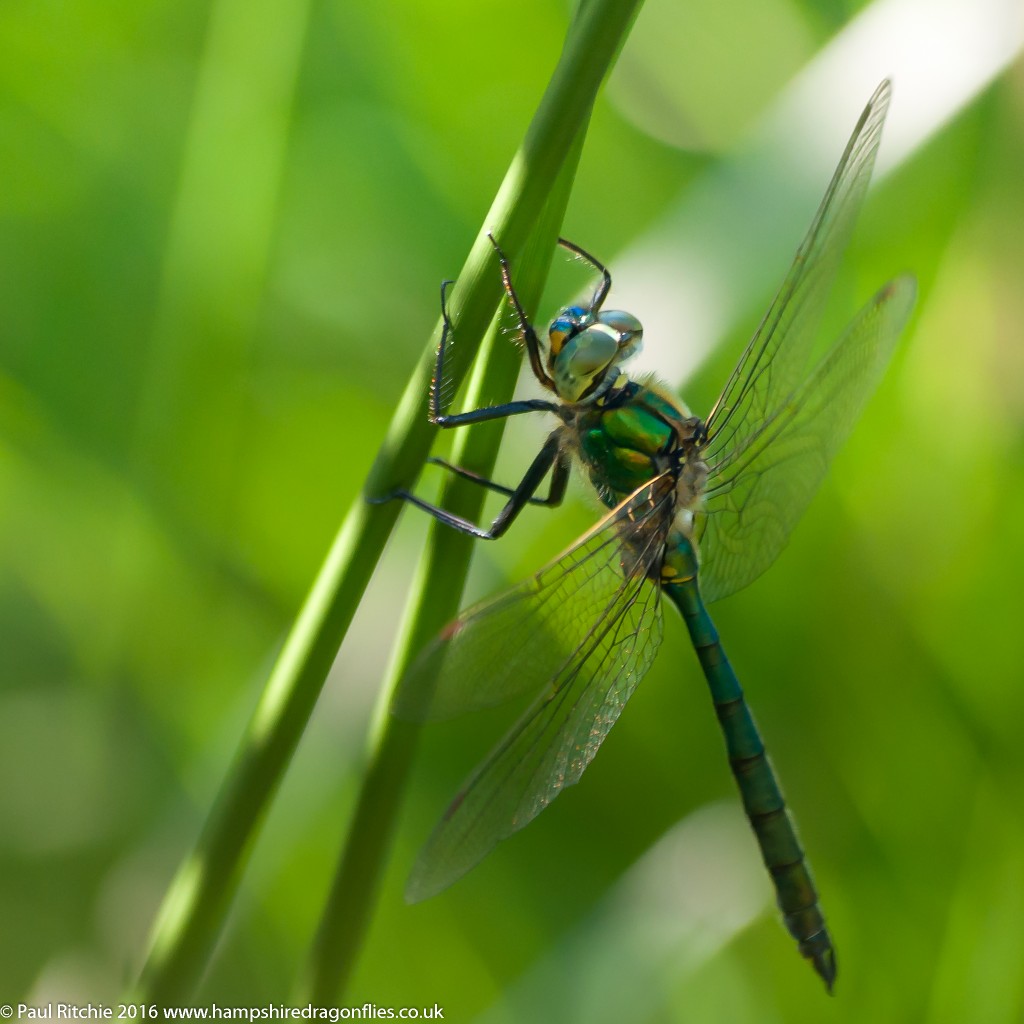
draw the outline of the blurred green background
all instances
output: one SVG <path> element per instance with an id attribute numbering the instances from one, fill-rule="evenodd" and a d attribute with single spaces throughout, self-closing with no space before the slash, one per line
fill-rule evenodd
<path id="1" fill-rule="evenodd" d="M 139 966 L 147 930 L 172 873 L 194 839 L 279 646 L 348 504 L 355 498 L 393 409 L 437 316 L 437 282 L 457 272 L 554 65 L 568 18 L 560 3 L 399 0 L 394 4 L 34 2 L 0 7 L 0 1002 L 115 1000 Z M 713 714 L 681 625 L 669 614 L 663 653 L 580 786 L 445 895 L 410 908 L 400 894 L 415 852 L 459 782 L 502 730 L 500 715 L 433 727 L 423 739 L 375 919 L 345 1004 L 444 1006 L 446 1019 L 700 1021 L 1019 1021 L 1024 1013 L 1024 761 L 1017 724 L 1024 720 L 1024 347 L 1024 69 L 1018 59 L 901 164 L 870 197 L 838 291 L 836 326 L 888 276 L 911 267 L 922 283 L 918 311 L 885 383 L 782 559 L 762 581 L 712 611 L 762 726 L 802 830 L 839 952 L 838 996 L 830 1001 L 783 931 L 733 792 Z M 650 0 L 594 118 L 564 233 L 609 261 L 670 218 L 694 181 L 709 180 L 790 80 L 858 13 L 859 3 Z M 425 523 L 406 513 L 262 833 L 224 937 L 195 1001 L 251 1005 L 284 1000 L 305 960 L 361 774 L 367 725 Z M 580 491 L 560 516 L 538 513 L 476 559 L 474 596 L 530 572 L 594 519 L 594 505 Z M 705 411 L 771 294 L 747 294 L 729 332 L 684 385 L 695 411 Z M 750 231 L 749 246 L 774 253 L 768 279 L 778 283 L 828 175 L 822 175 L 784 242 Z M 543 427 L 513 431 L 498 473 L 513 480 Z M 838 140 L 850 130 L 876 79 L 836 111 Z M 686 322 L 668 343 L 687 346 Z"/>

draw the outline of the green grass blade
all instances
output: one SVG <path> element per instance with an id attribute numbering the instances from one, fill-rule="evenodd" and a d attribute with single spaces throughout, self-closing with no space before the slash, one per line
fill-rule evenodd
<path id="1" fill-rule="evenodd" d="M 472 539 L 433 521 L 426 546 L 417 568 L 400 633 L 383 688 L 368 755 L 368 767 L 311 954 L 305 988 L 298 1000 L 326 1006 L 344 989 L 354 967 L 387 861 L 387 852 L 420 726 L 386 714 L 391 695 L 415 656 L 458 609 L 474 543 Z M 537 229 L 525 251 L 522 266 L 513 268 L 517 291 L 527 311 L 537 308 L 574 178 L 584 134 L 582 127 Z M 507 322 L 500 313 L 493 320 L 477 358 L 465 403 L 467 409 L 511 399 L 523 349 L 510 343 L 501 328 Z M 452 456 L 454 462 L 490 478 L 503 432 L 504 421 L 492 421 L 460 432 Z M 441 506 L 473 521 L 479 520 L 486 495 L 483 489 L 450 475 L 441 498 Z"/>
<path id="2" fill-rule="evenodd" d="M 350 509 L 290 633 L 199 838 L 172 881 L 153 928 L 148 956 L 139 982 L 139 998 L 163 1004 L 180 1002 L 193 988 L 219 934 L 257 830 L 307 722 L 339 646 L 397 518 L 396 502 L 372 507 L 359 498 Z M 453 311 L 466 341 L 450 369 L 456 388 L 475 350 L 473 339 L 482 337 L 501 293 L 485 231 L 494 231 L 511 257 L 516 258 L 533 231 L 571 147 L 587 117 L 598 88 L 612 62 L 639 7 L 641 0 L 591 0 L 582 5 L 535 117 L 501 187 L 460 277 L 464 285 L 453 298 Z M 366 496 L 380 495 L 413 480 L 428 451 L 434 432 L 426 420 L 426 394 L 440 322 L 399 406 L 364 488 Z"/>

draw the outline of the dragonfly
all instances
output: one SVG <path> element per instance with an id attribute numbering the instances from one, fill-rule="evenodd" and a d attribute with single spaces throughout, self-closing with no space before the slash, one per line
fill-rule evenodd
<path id="1" fill-rule="evenodd" d="M 523 714 L 459 790 L 413 867 L 406 894 L 414 902 L 446 888 L 579 780 L 650 666 L 662 640 L 664 598 L 680 612 L 708 685 L 740 797 L 773 884 L 784 925 L 831 992 L 837 959 L 800 841 L 757 726 L 705 605 L 748 586 L 776 559 L 890 360 L 915 300 L 915 279 L 900 275 L 879 290 L 816 365 L 808 366 L 823 307 L 868 185 L 891 95 L 886 80 L 869 99 L 783 285 L 706 418 L 695 417 L 677 396 L 655 381 L 633 381 L 621 366 L 642 344 L 643 327 L 631 313 L 603 308 L 612 286 L 609 270 L 581 247 L 560 238 L 559 245 L 592 268 L 599 281 L 590 303 L 564 308 L 549 326 L 544 346 L 516 294 L 510 263 L 492 237 L 501 277 L 533 374 L 552 399 L 525 399 L 455 414 L 441 411 L 445 353 L 453 329 L 442 288 L 443 327 L 431 390 L 430 419 L 443 429 L 541 411 L 558 421 L 517 487 L 508 487 L 444 461 L 445 468 L 508 499 L 487 529 L 401 489 L 390 495 L 417 506 L 448 526 L 483 540 L 501 537 L 528 504 L 555 506 L 563 499 L 573 463 L 578 463 L 608 513 L 561 555 L 526 581 L 465 611 L 418 657 L 396 693 L 393 709 L 398 716 L 433 721 L 519 698 L 531 698 Z"/>

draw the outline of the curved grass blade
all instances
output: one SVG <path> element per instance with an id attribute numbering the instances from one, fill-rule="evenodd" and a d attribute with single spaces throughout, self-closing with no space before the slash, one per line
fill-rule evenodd
<path id="1" fill-rule="evenodd" d="M 428 384 L 435 363 L 433 352 L 441 328 L 440 324 L 403 396 L 363 489 L 345 518 L 291 630 L 200 835 L 171 882 L 153 926 L 143 971 L 128 1001 L 174 1005 L 186 999 L 210 959 L 267 807 L 285 772 L 360 599 L 398 515 L 397 507 L 367 504 L 363 496 L 374 498 L 408 484 L 422 464 L 435 432 L 426 419 Z M 467 283 L 461 299 L 461 323 L 468 342 L 452 370 L 459 381 L 497 303 L 501 286 L 492 273 L 493 251 L 485 231 L 496 233 L 509 252 L 519 252 L 534 229 L 563 164 L 591 110 L 596 92 L 628 31 L 641 0 L 590 0 L 580 6 L 564 49 L 528 131 L 504 179 L 461 274 Z M 365 906 L 349 914 L 361 935 Z M 333 993 L 337 986 L 330 978 L 315 991 Z M 382 759 L 396 756 L 382 751 L 375 736 L 373 742 Z M 397 803 L 399 789 L 392 789 L 387 799 Z"/>
<path id="2" fill-rule="evenodd" d="M 695 515 L 694 535 L 698 542 L 701 560 L 700 590 L 707 602 L 720 599 L 744 587 L 768 568 L 784 547 L 790 533 L 820 485 L 832 459 L 849 434 L 866 401 L 879 382 L 914 303 L 916 287 L 913 278 L 905 275 L 885 285 L 857 316 L 840 339 L 793 396 L 780 407 L 740 451 L 727 453 L 710 464 L 705 504 Z"/>
<path id="3" fill-rule="evenodd" d="M 578 781 L 654 658 L 663 636 L 658 571 L 674 512 L 674 488 L 667 474 L 640 488 L 555 561 L 524 583 L 462 615 L 422 656 L 398 698 L 398 714 L 433 714 L 426 698 L 415 691 L 436 676 L 437 682 L 431 703 L 447 714 L 508 699 L 543 679 L 543 688 L 529 708 L 455 798 L 418 859 L 405 892 L 410 902 L 424 899 L 447 887 L 484 857 L 496 843 L 526 825 L 566 787 Z M 473 692 L 475 684 L 488 680 L 484 698 Z"/>

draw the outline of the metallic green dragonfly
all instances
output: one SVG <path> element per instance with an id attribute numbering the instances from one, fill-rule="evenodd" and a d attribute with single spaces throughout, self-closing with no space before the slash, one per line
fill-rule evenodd
<path id="1" fill-rule="evenodd" d="M 881 375 L 914 303 L 914 279 L 900 276 L 879 290 L 814 369 L 806 370 L 824 302 L 865 194 L 891 94 L 884 81 L 865 108 L 782 288 L 706 419 L 697 418 L 667 389 L 630 380 L 620 365 L 641 345 L 642 326 L 630 313 L 603 309 L 612 281 L 606 268 L 576 245 L 559 242 L 601 275 L 590 305 L 568 307 L 552 322 L 544 348 L 519 302 L 508 262 L 495 242 L 506 296 L 515 312 L 533 374 L 558 400 L 523 400 L 454 415 L 442 415 L 440 393 L 450 321 L 439 345 L 431 405 L 433 422 L 445 428 L 543 410 L 559 420 L 518 487 L 506 488 L 452 465 L 446 468 L 508 496 L 507 502 L 487 530 L 404 491 L 396 493 L 448 525 L 482 539 L 500 537 L 527 503 L 557 505 L 564 495 L 571 463 L 578 460 L 609 513 L 561 556 L 522 584 L 461 614 L 418 659 L 396 696 L 396 714 L 437 719 L 532 694 L 532 703 L 452 802 L 414 867 L 407 892 L 412 901 L 435 894 L 469 870 L 501 840 L 527 824 L 566 787 L 578 781 L 654 658 L 662 637 L 662 597 L 668 597 L 682 615 L 709 687 L 741 798 L 772 879 L 786 927 L 830 990 L 836 974 L 835 954 L 798 838 L 754 720 L 704 604 L 747 586 L 775 560 Z M 537 496 L 548 478 L 547 497 Z"/>

